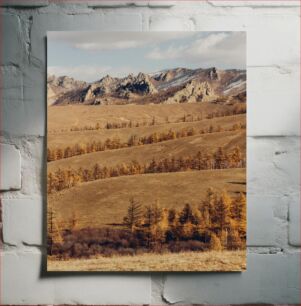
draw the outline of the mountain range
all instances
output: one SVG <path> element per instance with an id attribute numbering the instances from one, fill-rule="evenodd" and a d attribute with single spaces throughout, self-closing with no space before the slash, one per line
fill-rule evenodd
<path id="1" fill-rule="evenodd" d="M 123 78 L 112 77 L 108 75 L 95 82 L 90 83 L 79 81 L 67 76 L 63 76 L 57 77 L 53 75 L 49 75 L 47 79 L 48 99 L 48 105 L 61 105 L 74 104 L 97 105 L 147 104 L 150 103 L 158 104 L 189 103 L 219 101 L 230 102 L 234 99 L 244 103 L 246 95 L 246 71 L 233 69 L 231 70 L 220 70 L 214 67 L 206 69 L 199 68 L 195 69 L 180 68 L 168 69 L 159 72 L 147 74 L 141 72 L 137 75 L 130 74 Z"/>

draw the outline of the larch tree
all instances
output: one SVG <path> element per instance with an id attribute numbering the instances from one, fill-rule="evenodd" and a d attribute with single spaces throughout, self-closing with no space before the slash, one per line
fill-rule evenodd
<path id="1" fill-rule="evenodd" d="M 133 232 L 136 226 L 137 226 L 141 223 L 142 219 L 143 212 L 142 209 L 142 205 L 132 197 L 131 197 L 129 201 L 129 205 L 128 207 L 127 214 L 124 218 L 124 224 Z"/>
<path id="2" fill-rule="evenodd" d="M 221 251 L 222 249 L 222 245 L 220 241 L 220 240 L 216 234 L 212 232 L 210 235 L 210 246 L 209 244 L 210 250 L 218 251 Z"/>
<path id="3" fill-rule="evenodd" d="M 219 234 L 219 236 L 222 241 L 222 245 L 227 245 L 228 234 L 230 226 L 231 218 L 230 209 L 232 205 L 232 201 L 226 191 L 223 191 L 220 197 L 218 197 L 216 204 L 215 218 L 215 222 L 216 230 Z"/>
<path id="4" fill-rule="evenodd" d="M 246 236 L 246 223 L 247 219 L 246 212 L 246 197 L 243 193 L 239 193 L 241 194 L 234 200 L 233 200 L 231 208 L 231 215 L 235 223 L 236 228 L 242 236 Z"/>

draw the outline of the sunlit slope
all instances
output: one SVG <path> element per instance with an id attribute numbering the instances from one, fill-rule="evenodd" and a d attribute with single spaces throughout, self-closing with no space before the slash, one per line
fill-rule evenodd
<path id="1" fill-rule="evenodd" d="M 235 131 L 214 133 L 187 137 L 158 143 L 112 150 L 90 153 L 59 160 L 48 163 L 48 171 L 54 171 L 58 169 L 66 169 L 70 168 L 77 169 L 81 167 L 85 169 L 90 168 L 96 163 L 98 163 L 103 166 L 112 166 L 124 163 L 128 164 L 134 160 L 139 162 L 140 164 L 149 163 L 154 158 L 157 160 L 163 159 L 167 157 L 183 157 L 196 155 L 198 151 L 204 152 L 215 152 L 217 148 L 226 146 L 229 151 L 237 146 L 241 148 L 242 153 L 245 154 L 245 130 L 240 131 Z"/>
<path id="2" fill-rule="evenodd" d="M 163 123 L 158 125 L 135 127 L 131 128 L 109 129 L 74 131 L 69 131 L 57 133 L 49 133 L 48 138 L 48 148 L 59 148 L 64 149 L 68 146 L 72 146 L 78 144 L 84 144 L 91 143 L 94 141 L 99 142 L 97 141 L 105 142 L 108 138 L 112 140 L 117 137 L 120 139 L 121 143 L 126 143 L 131 136 L 135 135 L 138 137 L 142 137 L 149 136 L 153 133 L 168 133 L 170 129 L 175 132 L 181 131 L 184 129 L 189 129 L 193 128 L 196 132 L 200 132 L 202 130 L 207 131 L 212 126 L 214 130 L 221 126 L 225 130 L 231 129 L 234 125 L 245 124 L 246 116 L 245 114 L 223 117 L 219 117 L 211 119 L 206 119 L 199 121 L 191 122 L 167 123 Z"/>
<path id="3" fill-rule="evenodd" d="M 182 208 L 185 203 L 189 203 L 195 206 L 199 205 L 204 197 L 208 188 L 212 187 L 218 190 L 226 189 L 230 196 L 234 196 L 241 192 L 246 192 L 246 176 L 245 169 L 227 169 L 223 170 L 210 170 L 155 174 L 150 174 L 127 176 L 105 179 L 81 184 L 75 187 L 48 196 L 48 202 L 51 208 L 54 208 L 58 222 L 64 223 L 71 219 L 74 213 L 79 222 L 79 227 L 98 227 L 114 223 L 122 222 L 123 217 L 126 212 L 130 197 L 133 197 L 144 205 L 152 204 L 159 199 L 161 205 L 168 208 L 172 207 L 177 208 Z"/>
<path id="4" fill-rule="evenodd" d="M 145 122 L 151 123 L 154 117 L 157 123 L 166 123 L 167 119 L 170 122 L 176 122 L 181 119 L 184 115 L 188 116 L 193 115 L 195 119 L 198 116 L 205 118 L 210 113 L 230 111 L 235 107 L 232 105 L 225 105 L 204 102 L 200 103 L 165 104 L 156 104 L 136 105 L 132 104 L 126 105 L 113 105 L 91 106 L 79 105 L 57 106 L 52 106 L 48 107 L 48 132 L 58 131 L 58 132 L 65 129 L 69 131 L 73 127 L 95 126 L 98 122 L 102 127 L 108 122 L 110 123 L 117 122 L 119 123 L 132 121 L 133 123 L 140 122 L 138 123 Z"/>

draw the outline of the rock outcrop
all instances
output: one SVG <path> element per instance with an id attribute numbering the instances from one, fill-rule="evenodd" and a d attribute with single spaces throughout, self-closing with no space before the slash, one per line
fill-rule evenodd
<path id="1" fill-rule="evenodd" d="M 54 102 L 55 105 L 64 104 L 74 104 L 78 103 L 89 104 L 118 104 L 141 103 L 193 103 L 213 100 L 218 96 L 232 97 L 237 95 L 246 91 L 246 72 L 243 70 L 219 70 L 214 67 L 205 69 L 193 69 L 181 68 L 169 69 L 159 72 L 151 74 L 140 73 L 137 75 L 130 74 L 123 78 L 112 77 L 108 75 L 97 81 L 89 84 L 66 77 L 61 77 L 57 78 L 53 77 L 48 77 L 48 100 Z"/>
<path id="2" fill-rule="evenodd" d="M 165 104 L 182 103 L 193 103 L 206 101 L 206 102 L 211 100 L 215 98 L 215 95 L 213 90 L 208 82 L 201 82 L 197 80 L 192 80 L 181 90 L 177 91 L 174 95 L 170 97 L 164 102 Z"/>
<path id="3" fill-rule="evenodd" d="M 87 83 L 82 81 L 78 81 L 72 78 L 67 76 L 63 76 L 57 77 L 53 75 L 49 75 L 47 78 L 47 89 L 48 95 L 47 93 L 48 100 L 47 98 L 48 105 L 49 105 L 53 104 L 56 100 L 66 93 L 73 90 L 84 89 L 87 85 Z"/>

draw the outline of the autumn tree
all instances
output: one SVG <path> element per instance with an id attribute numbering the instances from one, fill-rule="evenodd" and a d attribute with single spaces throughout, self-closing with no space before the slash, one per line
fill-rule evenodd
<path id="1" fill-rule="evenodd" d="M 96 163 L 93 168 L 93 175 L 92 175 L 94 180 L 97 180 L 101 178 L 101 168 L 98 163 Z"/>
<path id="2" fill-rule="evenodd" d="M 235 223 L 235 227 L 243 238 L 246 234 L 246 196 L 242 193 L 240 193 L 240 194 L 236 199 L 232 201 L 231 211 L 231 215 Z"/>
<path id="3" fill-rule="evenodd" d="M 232 166 L 237 167 L 241 167 L 243 165 L 242 160 L 243 162 L 241 150 L 239 147 L 235 147 L 231 154 L 230 155 L 230 162 Z"/>
<path id="4" fill-rule="evenodd" d="M 50 162 L 55 160 L 55 155 L 54 150 L 53 150 L 49 148 L 47 150 L 47 162 Z"/>
<path id="5" fill-rule="evenodd" d="M 58 224 L 56 217 L 56 212 L 54 208 L 53 207 L 49 207 L 47 214 L 47 226 L 48 240 L 47 238 L 48 250 L 49 254 L 52 254 L 53 252 L 53 248 L 55 244 L 61 244 L 63 243 L 63 239 L 61 234 L 61 230 Z"/>
<path id="6" fill-rule="evenodd" d="M 127 212 L 127 214 L 124 218 L 124 224 L 133 232 L 136 226 L 137 226 L 141 223 L 142 213 L 143 215 L 142 205 L 132 197 L 129 200 L 129 204 Z"/>
<path id="7" fill-rule="evenodd" d="M 219 237 L 222 241 L 221 240 L 222 245 L 227 245 L 228 233 L 230 227 L 231 217 L 230 213 L 230 209 L 232 205 L 232 201 L 226 191 L 223 191 L 221 195 L 217 198 L 216 205 L 215 203 L 216 208 L 214 216 L 214 223 L 215 229 L 219 236 Z"/>
<path id="8" fill-rule="evenodd" d="M 220 169 L 226 168 L 226 164 L 227 160 L 226 155 L 223 148 L 221 147 L 219 147 L 217 151 L 216 151 L 214 155 L 215 163 L 215 168 Z"/>
<path id="9" fill-rule="evenodd" d="M 182 224 L 188 223 L 189 222 L 193 224 L 195 224 L 196 221 L 194 216 L 193 211 L 189 203 L 186 203 L 183 209 L 180 214 L 179 218 L 179 222 Z"/>
<path id="10" fill-rule="evenodd" d="M 212 232 L 210 235 L 210 244 L 209 246 L 210 250 L 218 251 L 222 250 L 222 245 L 220 241 L 220 240 L 216 234 Z"/>
<path id="11" fill-rule="evenodd" d="M 213 189 L 214 188 L 208 188 L 206 192 L 206 194 L 204 200 L 202 201 L 199 209 L 202 215 L 203 223 L 206 228 L 211 228 L 215 214 L 216 210 L 215 203 L 216 205 L 217 196 Z"/>

